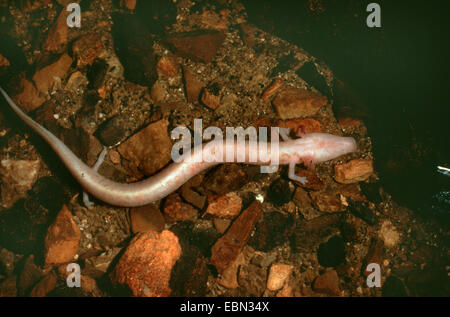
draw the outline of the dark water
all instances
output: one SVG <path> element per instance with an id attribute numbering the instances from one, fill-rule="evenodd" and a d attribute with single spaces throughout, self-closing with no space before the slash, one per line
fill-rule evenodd
<path id="1" fill-rule="evenodd" d="M 358 0 L 302 1 L 282 1 L 278 2 L 267 0 L 257 1 L 243 0 L 249 15 L 249 22 L 301 47 L 331 67 L 337 77 L 341 80 L 359 96 L 359 101 L 351 105 L 351 109 L 340 109 L 343 105 L 335 104 L 335 113 L 360 117 L 367 125 L 374 145 L 376 170 L 380 175 L 383 187 L 399 202 L 419 211 L 450 214 L 450 207 L 446 191 L 450 191 L 450 177 L 436 172 L 438 165 L 450 167 L 450 144 L 449 61 L 449 1 L 363 1 Z M 381 28 L 367 28 L 366 23 L 366 6 L 372 2 L 377 2 L 381 8 Z"/>

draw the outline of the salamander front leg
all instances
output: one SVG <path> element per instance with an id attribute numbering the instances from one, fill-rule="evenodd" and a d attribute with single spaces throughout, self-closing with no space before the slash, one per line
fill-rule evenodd
<path id="1" fill-rule="evenodd" d="M 292 180 L 297 181 L 303 184 L 304 186 L 307 182 L 307 178 L 305 177 L 297 176 L 295 173 L 295 169 L 296 163 L 294 162 L 290 162 L 289 165 L 289 170 L 288 177 Z"/>

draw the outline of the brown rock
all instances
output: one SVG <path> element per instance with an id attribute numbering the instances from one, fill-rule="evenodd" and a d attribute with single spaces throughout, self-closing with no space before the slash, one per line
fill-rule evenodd
<path id="1" fill-rule="evenodd" d="M 379 264 L 382 269 L 383 265 L 384 247 L 382 240 L 374 239 L 371 243 L 371 244 L 368 251 L 364 261 L 363 273 L 366 277 L 367 276 L 371 273 L 370 271 L 366 271 L 367 265 L 371 263 L 375 263 Z"/>
<path id="2" fill-rule="evenodd" d="M 75 255 L 78 251 L 81 234 L 79 229 L 76 225 L 74 221 L 71 213 L 64 204 L 62 208 L 58 214 L 53 224 L 48 228 L 47 235 L 45 239 L 45 262 L 46 266 L 53 265 L 58 265 L 72 261 Z"/>
<path id="3" fill-rule="evenodd" d="M 333 296 L 339 296 L 341 292 L 340 290 L 339 283 L 339 278 L 337 272 L 334 270 L 329 270 L 317 277 L 315 281 L 314 282 L 313 287 L 314 291 L 321 293 L 324 293 Z"/>
<path id="4" fill-rule="evenodd" d="M 70 90 L 74 92 L 76 92 L 83 86 L 87 86 L 88 82 L 87 78 L 79 71 L 75 71 L 75 72 L 71 74 L 69 78 L 65 87 L 65 89 Z"/>
<path id="5" fill-rule="evenodd" d="M 277 291 L 276 297 L 292 297 L 293 295 L 293 291 L 291 286 L 287 283 L 285 283 L 282 289 L 278 292 Z"/>
<path id="6" fill-rule="evenodd" d="M 243 253 L 244 252 L 241 252 L 236 259 L 229 267 L 225 269 L 221 275 L 217 280 L 218 284 L 219 284 L 229 289 L 234 289 L 239 287 L 238 280 L 238 271 L 240 266 L 245 264 L 245 257 Z"/>
<path id="7" fill-rule="evenodd" d="M 323 183 L 314 172 L 309 170 L 300 168 L 296 168 L 295 176 L 296 175 L 300 177 L 305 177 L 307 181 L 304 185 L 303 183 L 296 181 L 294 181 L 295 184 L 301 187 L 314 190 L 319 190 L 323 189 L 324 185 Z"/>
<path id="8" fill-rule="evenodd" d="M 56 62 L 43 68 L 39 70 L 34 74 L 33 79 L 39 92 L 44 93 L 42 94 L 47 94 L 49 89 L 52 87 L 55 81 L 55 77 L 62 79 L 66 77 L 69 69 L 72 63 L 72 59 L 68 54 L 63 54 Z"/>
<path id="9" fill-rule="evenodd" d="M 244 42 L 247 46 L 252 47 L 256 45 L 257 43 L 258 33 L 260 33 L 259 29 L 256 27 L 250 24 L 246 23 L 242 23 L 241 25 L 240 23 L 241 36 Z"/>
<path id="10" fill-rule="evenodd" d="M 33 83 L 22 77 L 20 84 L 21 88 L 21 92 L 13 97 L 14 101 L 26 112 L 31 111 L 41 106 L 45 101 L 45 97 L 40 95 L 38 90 L 36 88 Z"/>
<path id="11" fill-rule="evenodd" d="M 312 200 L 315 207 L 324 212 L 337 212 L 343 210 L 343 206 L 340 197 L 337 193 L 331 191 L 325 190 L 326 191 L 314 192 L 310 192 L 309 194 Z"/>
<path id="12" fill-rule="evenodd" d="M 270 99 L 270 97 L 274 95 L 278 90 L 284 86 L 284 83 L 282 79 L 277 77 L 272 82 L 264 91 L 262 95 L 262 99 L 266 101 L 266 100 Z"/>
<path id="13" fill-rule="evenodd" d="M 201 101 L 204 105 L 213 110 L 220 106 L 221 100 L 220 90 L 217 85 L 214 85 L 203 88 L 203 89 L 201 93 Z"/>
<path id="14" fill-rule="evenodd" d="M 120 259 L 115 269 L 115 276 L 118 283 L 123 284 L 127 284 L 134 296 L 162 297 L 169 296 L 171 292 L 169 285 L 171 271 L 173 266 L 180 256 L 182 251 L 177 236 L 169 231 L 165 230 L 160 233 L 150 232 L 139 234 L 133 239 Z"/>
<path id="15" fill-rule="evenodd" d="M 122 157 L 129 161 L 131 171 L 136 168 L 145 175 L 150 176 L 163 167 L 171 160 L 171 150 L 172 144 L 167 131 L 168 124 L 168 120 L 161 120 L 149 125 L 131 137 L 117 148 Z"/>
<path id="16" fill-rule="evenodd" d="M 13 275 L 4 279 L 0 282 L 0 297 L 16 297 L 17 295 L 17 277 Z"/>
<path id="17" fill-rule="evenodd" d="M 188 204 L 183 202 L 181 198 L 178 194 L 174 193 L 169 196 L 166 200 L 164 206 L 164 215 L 167 222 L 185 221 L 189 220 L 193 221 L 197 219 L 198 213 L 195 208 Z"/>
<path id="18" fill-rule="evenodd" d="M 226 30 L 228 27 L 228 22 L 226 18 L 227 14 L 223 11 L 226 11 L 224 10 L 221 11 L 221 15 L 213 11 L 209 10 L 206 10 L 202 12 L 201 17 L 201 23 L 207 27 L 217 30 Z"/>
<path id="19" fill-rule="evenodd" d="M 285 264 L 276 263 L 271 266 L 268 277 L 267 284 L 267 289 L 271 291 L 275 291 L 279 290 L 284 286 L 290 275 L 293 269 L 293 267 L 294 266 Z"/>
<path id="20" fill-rule="evenodd" d="M 335 180 L 339 183 L 346 184 L 354 183 L 368 179 L 373 173 L 373 163 L 371 159 L 356 159 L 344 164 L 335 165 L 334 170 L 335 175 L 334 176 Z"/>
<path id="21" fill-rule="evenodd" d="M 341 128 L 345 134 L 349 135 L 350 134 L 354 134 L 365 135 L 367 134 L 367 130 L 364 125 L 362 121 L 362 120 L 354 118 L 348 117 L 338 118 L 338 123 Z"/>
<path id="22" fill-rule="evenodd" d="M 232 219 L 236 217 L 240 213 L 242 206 L 242 199 L 234 192 L 230 192 L 215 199 L 211 202 L 209 204 L 206 211 L 206 214 L 214 215 L 218 217 Z"/>
<path id="23" fill-rule="evenodd" d="M 57 277 L 56 273 L 52 271 L 53 272 L 51 272 L 45 276 L 35 285 L 30 294 L 31 297 L 44 297 L 51 291 L 56 287 L 57 281 Z"/>
<path id="24" fill-rule="evenodd" d="M 287 88 L 278 93 L 272 102 L 278 114 L 281 119 L 289 119 L 305 117 L 315 115 L 321 107 L 327 104 L 327 98 L 317 93 L 309 91 L 305 89 Z"/>
<path id="25" fill-rule="evenodd" d="M 365 197 L 362 194 L 360 188 L 358 184 L 345 184 L 338 187 L 337 191 L 342 195 L 354 201 L 362 202 L 366 201 Z"/>
<path id="26" fill-rule="evenodd" d="M 23 2 L 20 3 L 25 12 L 30 12 L 40 8 L 47 5 L 52 1 L 50 0 L 33 0 L 31 1 L 26 1 L 25 3 Z"/>
<path id="27" fill-rule="evenodd" d="M 74 57 L 77 59 L 77 66 L 82 67 L 87 65 L 91 65 L 97 57 L 102 53 L 103 47 L 101 39 L 98 34 L 91 34 L 84 36 L 79 39 L 73 44 L 72 49 Z"/>
<path id="28" fill-rule="evenodd" d="M 237 164 L 222 164 L 209 175 L 205 181 L 204 187 L 213 192 L 220 195 L 236 190 L 242 187 L 245 183 L 247 179 L 247 175 L 243 169 Z"/>
<path id="29" fill-rule="evenodd" d="M 164 229 L 165 221 L 163 216 L 158 208 L 151 204 L 139 207 L 130 208 L 130 212 L 131 228 L 133 233 L 152 231 L 160 232 Z"/>
<path id="30" fill-rule="evenodd" d="M 192 58 L 193 60 L 205 63 L 211 62 L 217 53 L 225 38 L 225 34 L 218 31 L 212 32 L 192 32 L 180 34 L 167 38 L 167 42 L 173 46 L 178 54 L 184 57 Z"/>
<path id="31" fill-rule="evenodd" d="M 222 234 L 227 230 L 231 223 L 231 221 L 230 219 L 218 218 L 214 218 L 213 221 L 213 223 L 217 231 L 221 234 Z"/>
<path id="32" fill-rule="evenodd" d="M 219 273 L 223 273 L 225 269 L 229 267 L 236 259 L 248 240 L 256 222 L 260 219 L 262 206 L 259 202 L 255 201 L 236 219 L 228 230 L 226 234 L 219 239 L 217 241 L 212 248 L 210 261 L 217 269 Z"/>
<path id="33" fill-rule="evenodd" d="M 378 235 L 381 240 L 384 241 L 384 245 L 389 248 L 391 248 L 395 246 L 399 243 L 400 239 L 400 235 L 397 230 L 395 226 L 388 220 L 385 220 L 382 224 L 380 229 L 379 230 Z"/>
<path id="34" fill-rule="evenodd" d="M 129 10 L 134 10 L 136 6 L 136 0 L 121 0 L 121 6 L 125 5 L 125 7 Z"/>
<path id="35" fill-rule="evenodd" d="M 186 97 L 188 102 L 195 102 L 199 101 L 199 99 L 200 93 L 204 86 L 204 85 L 198 78 L 194 73 L 194 72 L 187 67 L 183 67 L 183 74 L 185 91 Z"/>
<path id="36" fill-rule="evenodd" d="M 296 190 L 293 197 L 293 201 L 298 208 L 299 208 L 300 212 L 302 215 L 306 220 L 310 220 L 317 217 L 321 215 L 321 213 L 312 207 L 312 202 L 310 197 L 306 191 L 301 188 L 296 188 Z"/>
<path id="37" fill-rule="evenodd" d="M 121 162 L 119 153 L 115 150 L 110 150 L 109 153 L 109 157 L 112 163 L 115 164 L 120 164 L 120 162 Z"/>
<path id="38" fill-rule="evenodd" d="M 49 51 L 54 53 L 58 53 L 63 51 L 64 47 L 67 43 L 68 39 L 68 31 L 67 18 L 70 13 L 64 7 L 58 17 L 56 21 L 49 31 L 47 37 L 42 46 L 43 50 Z"/>
<path id="39" fill-rule="evenodd" d="M 0 68 L 6 68 L 10 66 L 10 63 L 8 59 L 1 54 L 0 55 Z"/>
<path id="40" fill-rule="evenodd" d="M 158 60 L 157 65 L 157 72 L 161 75 L 165 76 L 166 77 L 173 77 L 177 75 L 179 71 L 179 66 L 177 61 L 175 57 L 171 56 L 163 56 Z"/>
<path id="41" fill-rule="evenodd" d="M 305 118 L 303 119 L 296 119 L 290 120 L 285 123 L 286 127 L 287 127 L 297 135 L 300 135 L 300 133 L 308 133 L 323 132 L 322 129 L 320 122 L 314 119 L 310 118 Z"/>
<path id="42" fill-rule="evenodd" d="M 0 161 L 1 197 L 1 203 L 4 208 L 11 208 L 18 199 L 26 197 L 28 191 L 30 190 L 37 179 L 38 173 L 40 169 L 40 161 L 36 160 L 32 161 L 24 160 L 15 160 L 5 159 Z"/>

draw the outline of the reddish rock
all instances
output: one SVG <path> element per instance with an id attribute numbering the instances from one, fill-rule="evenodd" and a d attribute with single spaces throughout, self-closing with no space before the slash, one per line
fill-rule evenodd
<path id="1" fill-rule="evenodd" d="M 20 84 L 20 93 L 14 96 L 13 99 L 25 112 L 28 112 L 34 110 L 42 105 L 46 101 L 45 97 L 40 95 L 39 91 L 36 88 L 33 83 L 22 77 Z"/>
<path id="2" fill-rule="evenodd" d="M 234 289 L 239 287 L 238 280 L 238 271 L 240 266 L 245 264 L 245 257 L 243 253 L 244 252 L 241 252 L 230 266 L 224 270 L 220 277 L 217 280 L 218 284 L 229 289 Z"/>
<path id="3" fill-rule="evenodd" d="M 119 260 L 115 269 L 115 277 L 118 283 L 123 284 L 127 284 L 134 296 L 161 297 L 170 296 L 171 290 L 169 283 L 172 268 L 180 256 L 182 251 L 177 236 L 165 229 L 162 233 L 150 232 L 139 234 L 132 240 L 124 253 Z"/>
<path id="4" fill-rule="evenodd" d="M 222 164 L 209 175 L 208 176 L 203 185 L 207 189 L 217 194 L 222 195 L 240 188 L 244 185 L 247 179 L 247 175 L 243 169 L 237 164 Z"/>
<path id="5" fill-rule="evenodd" d="M 5 208 L 10 208 L 21 198 L 26 197 L 28 191 L 30 190 L 37 179 L 40 168 L 40 161 L 36 160 L 31 161 L 25 160 L 17 160 L 3 159 L 0 163 L 0 178 L 1 182 L 0 186 L 1 192 L 1 205 Z"/>
<path id="6" fill-rule="evenodd" d="M 284 83 L 282 79 L 277 77 L 272 82 L 264 91 L 261 98 L 266 101 L 267 100 L 271 98 L 278 90 L 284 86 Z"/>
<path id="7" fill-rule="evenodd" d="M 329 270 L 317 277 L 313 285 L 313 290 L 317 292 L 322 293 L 333 296 L 339 296 L 341 293 L 339 285 L 339 278 L 337 272 L 334 270 Z"/>
<path id="8" fill-rule="evenodd" d="M 231 221 L 230 219 L 218 218 L 214 218 L 213 221 L 213 223 L 217 231 L 221 234 L 222 234 L 227 230 L 231 223 Z"/>
<path id="9" fill-rule="evenodd" d="M 383 241 L 376 239 L 374 239 L 371 243 L 371 244 L 364 260 L 363 275 L 367 276 L 372 272 L 370 271 L 366 271 L 367 265 L 371 263 L 376 263 L 380 265 L 380 268 L 384 267 L 383 266 L 384 246 Z"/>
<path id="10" fill-rule="evenodd" d="M 160 210 L 153 205 L 149 204 L 144 206 L 130 208 L 130 219 L 132 232 L 135 233 L 151 231 L 161 232 L 164 228 L 165 222 L 164 218 Z"/>
<path id="11" fill-rule="evenodd" d="M 214 215 L 218 217 L 232 219 L 236 217 L 240 213 L 242 206 L 242 200 L 235 192 L 231 192 L 224 195 L 220 196 L 209 203 L 208 208 L 207 206 L 206 214 Z"/>
<path id="12" fill-rule="evenodd" d="M 285 123 L 286 128 L 287 127 L 297 135 L 300 135 L 300 133 L 308 133 L 323 132 L 322 129 L 320 122 L 314 119 L 310 118 L 306 118 L 304 119 L 296 119 L 290 120 Z"/>
<path id="13" fill-rule="evenodd" d="M 205 206 L 206 200 L 206 196 L 204 196 L 197 192 L 196 189 L 200 186 L 203 181 L 204 177 L 203 174 L 198 174 L 192 178 L 185 183 L 181 188 L 181 197 L 188 202 L 201 210 Z"/>
<path id="14" fill-rule="evenodd" d="M 285 283 L 282 289 L 278 292 L 277 291 L 276 297 L 292 297 L 293 295 L 293 291 L 291 286 L 287 283 Z"/>
<path id="15" fill-rule="evenodd" d="M 299 176 L 300 177 L 305 177 L 307 181 L 304 185 L 303 183 L 296 181 L 294 181 L 295 184 L 301 187 L 314 190 L 319 190 L 323 189 L 324 185 L 323 183 L 314 172 L 309 170 L 300 168 L 296 168 L 295 175 Z"/>
<path id="16" fill-rule="evenodd" d="M 218 31 L 212 32 L 192 32 L 175 35 L 166 39 L 175 49 L 178 54 L 184 57 L 192 58 L 193 60 L 205 63 L 211 62 L 216 55 L 225 38 L 225 34 Z"/>
<path id="17" fill-rule="evenodd" d="M 165 76 L 166 77 L 173 77 L 177 75 L 179 71 L 179 66 L 177 61 L 175 57 L 171 56 L 162 56 L 158 61 L 156 66 L 157 68 L 157 72 L 161 75 Z"/>
<path id="18" fill-rule="evenodd" d="M 315 207 L 324 212 L 335 212 L 342 211 L 343 209 L 342 202 L 339 195 L 337 193 L 326 190 L 326 191 L 315 192 L 311 192 L 309 193 Z"/>
<path id="19" fill-rule="evenodd" d="M 293 269 L 293 267 L 294 266 L 285 264 L 276 263 L 271 266 L 268 277 L 267 284 L 267 289 L 271 291 L 275 291 L 279 290 L 284 286 L 290 275 Z"/>
<path id="20" fill-rule="evenodd" d="M 161 120 L 149 125 L 131 137 L 119 146 L 118 150 L 122 157 L 129 161 L 128 169 L 132 172 L 137 170 L 147 176 L 150 176 L 170 162 L 171 158 L 171 151 L 172 143 L 167 130 L 168 124 L 168 120 Z"/>
<path id="21" fill-rule="evenodd" d="M 103 47 L 100 36 L 97 34 L 91 34 L 84 36 L 79 39 L 73 44 L 72 49 L 74 57 L 77 59 L 77 66 L 82 67 L 87 65 L 91 65 L 97 57 L 102 53 Z"/>
<path id="22" fill-rule="evenodd" d="M 344 164 L 335 165 L 334 170 L 334 176 L 335 180 L 339 183 L 346 184 L 355 183 L 366 180 L 374 173 L 373 168 L 373 163 L 371 159 L 356 159 Z"/>
<path id="23" fill-rule="evenodd" d="M 300 212 L 302 215 L 306 220 L 310 220 L 315 218 L 321 215 L 321 213 L 315 209 L 313 208 L 311 199 L 307 192 L 301 188 L 296 188 L 296 190 L 294 194 L 293 199 L 294 204 L 298 207 Z"/>
<path id="24" fill-rule="evenodd" d="M 122 0 L 120 1 L 120 5 L 121 7 L 125 6 L 128 10 L 134 10 L 136 6 L 136 0 Z"/>
<path id="25" fill-rule="evenodd" d="M 186 97 L 188 102 L 195 102 L 199 101 L 199 99 L 200 93 L 204 86 L 204 85 L 198 78 L 194 73 L 194 72 L 187 67 L 183 67 L 183 71 L 184 83 Z"/>
<path id="26" fill-rule="evenodd" d="M 248 240 L 256 222 L 260 219 L 262 211 L 261 212 L 262 207 L 259 202 L 255 201 L 245 210 L 242 213 L 233 223 L 225 235 L 218 239 L 212 248 L 210 261 L 217 269 L 219 273 L 223 273 L 225 269 L 229 267 L 236 259 Z"/>
<path id="27" fill-rule="evenodd" d="M 367 200 L 365 198 L 362 194 L 360 188 L 358 184 L 345 184 L 338 187 L 337 191 L 342 195 L 347 198 L 353 201 L 363 202 Z"/>
<path id="28" fill-rule="evenodd" d="M 198 213 L 195 208 L 188 204 L 183 202 L 181 198 L 178 194 L 174 193 L 169 196 L 166 200 L 164 206 L 164 216 L 167 222 L 185 221 L 189 220 L 193 221 L 197 219 Z"/>
<path id="29" fill-rule="evenodd" d="M 56 273 L 52 271 L 41 279 L 33 288 L 30 294 L 31 297 L 45 297 L 48 293 L 54 289 L 55 289 L 57 282 L 57 277 Z"/>
<path id="30" fill-rule="evenodd" d="M 121 161 L 119 153 L 115 150 L 110 150 L 109 153 L 109 157 L 112 163 L 115 164 L 120 164 Z"/>
<path id="31" fill-rule="evenodd" d="M 220 106 L 221 102 L 221 98 L 220 89 L 216 86 L 218 85 L 214 85 L 203 88 L 203 89 L 201 93 L 201 101 L 204 105 L 213 110 Z"/>
<path id="32" fill-rule="evenodd" d="M 0 68 L 6 68 L 10 66 L 10 63 L 8 59 L 1 54 L 0 55 Z"/>
<path id="33" fill-rule="evenodd" d="M 272 102 L 278 114 L 281 119 L 291 119 L 311 116 L 316 114 L 320 108 L 327 104 L 327 98 L 317 93 L 305 89 L 287 88 L 278 93 Z"/>
<path id="34" fill-rule="evenodd" d="M 362 121 L 362 120 L 354 118 L 348 117 L 338 118 L 338 123 L 344 133 L 348 135 L 351 134 L 367 135 L 367 130 Z"/>
<path id="35" fill-rule="evenodd" d="M 72 59 L 68 54 L 63 54 L 57 61 L 52 64 L 45 67 L 39 70 L 34 74 L 33 79 L 39 92 L 44 93 L 42 94 L 47 94 L 49 89 L 52 88 L 55 81 L 55 77 L 63 79 L 67 76 L 67 73 L 72 63 Z"/>
<path id="36" fill-rule="evenodd" d="M 53 265 L 57 265 L 69 262 L 73 260 L 78 251 L 80 238 L 81 238 L 81 233 L 74 221 L 71 213 L 67 207 L 64 205 L 57 216 L 54 223 L 48 228 L 47 234 L 45 240 L 45 262 L 46 266 Z"/>
<path id="37" fill-rule="evenodd" d="M 43 50 L 49 51 L 55 53 L 62 52 L 64 48 L 68 41 L 68 31 L 67 18 L 70 13 L 64 6 L 56 21 L 49 31 L 47 37 L 42 46 Z"/>

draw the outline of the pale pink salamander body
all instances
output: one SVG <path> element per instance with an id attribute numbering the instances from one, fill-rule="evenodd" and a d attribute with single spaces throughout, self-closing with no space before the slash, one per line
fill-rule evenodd
<path id="1" fill-rule="evenodd" d="M 81 161 L 66 145 L 50 132 L 27 115 L 14 103 L 0 86 L 0 91 L 16 114 L 49 144 L 82 187 L 88 192 L 97 198 L 112 205 L 130 207 L 145 205 L 163 198 L 176 190 L 193 176 L 210 167 L 223 162 L 206 162 L 213 159 L 205 159 L 217 150 L 220 145 L 224 154 L 229 147 L 237 153 L 246 153 L 244 163 L 263 165 L 270 163 L 259 160 L 255 162 L 249 162 L 249 153 L 259 151 L 258 146 L 250 146 L 247 141 L 243 144 L 236 142 L 232 143 L 212 141 L 202 146 L 203 162 L 195 162 L 195 150 L 185 154 L 186 159 L 178 163 L 173 163 L 155 175 L 137 183 L 118 183 L 101 176 L 95 169 L 91 168 Z M 325 133 L 310 133 L 299 139 L 293 139 L 285 141 L 279 143 L 278 164 L 292 164 L 303 163 L 310 164 L 327 161 L 356 150 L 356 141 L 350 137 L 342 137 Z M 270 154 L 270 143 L 266 145 Z"/>

